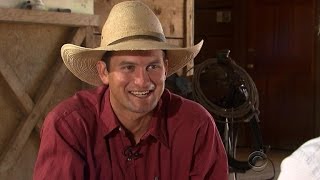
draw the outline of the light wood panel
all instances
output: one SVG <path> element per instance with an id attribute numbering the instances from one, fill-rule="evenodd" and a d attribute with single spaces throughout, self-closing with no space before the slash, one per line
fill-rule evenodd
<path id="1" fill-rule="evenodd" d="M 0 155 L 0 172 L 6 171 L 14 165 L 19 156 L 33 129 L 37 123 L 43 115 L 42 114 L 45 108 L 48 104 L 50 100 L 54 95 L 57 87 L 56 85 L 60 83 L 65 74 L 67 70 L 65 66 L 62 64 L 62 60 L 59 59 L 57 62 L 57 66 L 59 66 L 58 70 L 53 73 L 53 79 L 50 84 L 48 88 L 44 94 L 39 101 L 35 104 L 27 118 L 27 119 L 21 122 L 14 135 L 11 139 L 9 143 L 5 148 Z M 83 41 L 85 37 L 86 33 L 85 28 L 79 28 L 71 41 L 72 44 L 80 45 Z M 9 82 L 17 79 L 7 78 L 6 80 Z M 15 83 L 17 84 L 9 83 L 10 85 L 14 85 L 19 84 L 16 80 Z M 11 86 L 12 90 L 16 88 L 16 86 Z M 26 100 L 21 98 L 19 100 L 23 102 Z M 21 94 L 18 89 L 18 94 Z M 29 97 L 28 100 L 32 100 Z M 24 92 L 23 88 L 21 91 Z M 8 69 L 5 70 L 9 71 Z M 9 73 L 12 74 L 12 72 Z"/>
<path id="2" fill-rule="evenodd" d="M 99 19 L 97 15 L 74 14 L 74 13 L 51 12 L 44 11 L 30 10 L 15 9 L 5 8 L 0 8 L 0 22 L 23 23 L 33 23 L 44 24 L 61 25 L 73 27 L 86 26 L 97 26 L 99 23 Z"/>
<path id="3" fill-rule="evenodd" d="M 177 0 L 173 1 L 169 0 L 143 0 L 143 2 L 149 6 L 155 13 L 159 18 L 160 22 L 162 23 L 165 35 L 170 38 L 184 38 L 184 28 L 186 7 L 185 4 L 186 0 Z M 124 0 L 107 0 L 109 1 L 101 0 L 95 0 L 95 14 L 101 14 L 99 29 L 100 27 L 100 32 L 104 23 L 107 18 L 110 11 L 113 6 L 118 3 Z"/>

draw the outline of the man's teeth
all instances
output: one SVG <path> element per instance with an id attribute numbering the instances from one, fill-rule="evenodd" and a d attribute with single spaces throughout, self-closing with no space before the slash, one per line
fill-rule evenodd
<path id="1" fill-rule="evenodd" d="M 137 95 L 145 95 L 149 93 L 151 91 L 131 91 L 132 94 Z"/>

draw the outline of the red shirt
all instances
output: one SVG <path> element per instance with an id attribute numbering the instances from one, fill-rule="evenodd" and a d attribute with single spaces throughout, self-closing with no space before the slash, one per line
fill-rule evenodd
<path id="1" fill-rule="evenodd" d="M 173 94 L 165 90 L 156 108 L 149 128 L 138 144 L 132 145 L 126 134 L 126 130 L 120 126 L 119 122 L 112 110 L 109 100 L 109 90 L 105 86 L 92 90 L 81 91 L 61 103 L 49 113 L 44 122 L 41 133 L 41 143 L 34 171 L 34 179 L 71 180 L 69 179 L 112 180 L 162 180 L 213 179 L 222 180 L 227 179 L 228 171 L 227 159 L 223 145 L 212 117 L 201 105 Z"/>

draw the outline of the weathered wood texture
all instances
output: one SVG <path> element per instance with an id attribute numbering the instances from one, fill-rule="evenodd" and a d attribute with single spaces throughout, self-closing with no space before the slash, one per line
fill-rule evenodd
<path id="1" fill-rule="evenodd" d="M 0 106 L 0 179 L 31 179 L 33 166 L 35 161 L 39 142 L 39 136 L 37 132 L 30 136 L 36 124 L 40 125 L 46 113 L 54 106 L 63 99 L 71 95 L 77 90 L 81 89 L 81 83 L 72 75 L 65 68 L 60 57 L 60 47 L 72 37 L 72 32 L 78 28 L 69 28 L 75 26 L 82 27 L 75 37 L 71 42 L 80 45 L 84 39 L 86 32 L 85 23 L 71 23 L 75 16 L 71 14 L 67 14 L 63 20 L 64 24 L 58 23 L 49 23 L 45 25 L 43 23 L 50 20 L 50 18 L 38 16 L 38 11 L 33 15 L 31 11 L 30 17 L 24 18 L 21 22 L 19 16 L 13 17 L 10 16 L 13 21 L 7 21 L 1 15 L 0 22 L 0 98 L 1 96 Z M 43 18 L 40 23 L 38 20 L 33 21 L 31 17 Z M 57 91 L 58 88 L 64 91 Z M 43 15 L 47 12 L 41 12 Z M 90 22 L 87 23 L 90 27 Z"/>
<path id="2" fill-rule="evenodd" d="M 42 96 L 32 108 L 32 111 L 28 110 L 28 115 L 26 119 L 20 123 L 12 137 L 10 139 L 9 143 L 5 147 L 2 152 L 0 156 L 0 172 L 4 172 L 11 168 L 18 158 L 18 157 L 21 152 L 23 147 L 27 141 L 33 129 L 43 116 L 43 112 L 48 105 L 50 100 L 54 97 L 54 94 L 57 89 L 57 84 L 63 83 L 61 82 L 67 70 L 65 66 L 62 63 L 59 57 L 56 64 L 57 68 L 52 68 L 58 70 L 52 71 L 52 79 L 49 84 L 49 88 L 45 89 Z M 79 45 L 83 42 L 86 34 L 85 28 L 80 28 L 75 35 L 71 42 L 71 43 Z M 20 84 L 20 88 L 22 86 L 17 80 L 14 75 L 14 79 L 9 77 L 5 78 L 9 85 L 14 83 L 9 83 L 14 81 L 16 83 L 13 85 Z M 17 95 L 19 102 L 26 102 L 25 98 L 19 97 Z M 25 95 L 26 99 L 32 102 L 31 98 L 27 95 Z M 11 89 L 15 89 L 17 86 L 11 86 Z M 5 61 L 3 60 L 0 59 L 0 61 Z M 24 92 L 23 88 L 21 91 Z M 13 72 L 9 74 L 13 74 Z"/>
<path id="3" fill-rule="evenodd" d="M 88 26 L 97 26 L 99 23 L 98 18 L 94 16 L 90 16 L 82 14 L 77 14 L 69 13 L 67 14 L 68 18 L 66 18 L 66 13 L 57 12 L 37 11 L 26 10 L 14 9 L 0 8 L 0 21 L 6 22 L 17 23 L 31 23 L 29 22 L 40 24 L 45 24 L 62 25 L 71 27 Z"/>
<path id="4" fill-rule="evenodd" d="M 163 26 L 164 32 L 167 37 L 178 38 L 184 38 L 184 28 L 185 4 L 185 0 L 173 0 L 175 1 L 169 0 L 143 0 L 142 2 L 146 3 L 155 13 L 159 18 Z M 101 15 L 99 28 L 101 29 L 112 7 L 116 4 L 123 1 L 124 0 L 96 0 L 95 3 L 95 14 L 99 14 Z"/>

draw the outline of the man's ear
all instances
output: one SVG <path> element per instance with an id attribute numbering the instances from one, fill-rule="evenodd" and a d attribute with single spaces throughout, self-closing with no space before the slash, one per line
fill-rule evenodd
<path id="1" fill-rule="evenodd" d="M 100 78 L 103 83 L 104 84 L 108 84 L 108 73 L 105 62 L 101 61 L 98 61 L 96 65 L 97 70 Z"/>

